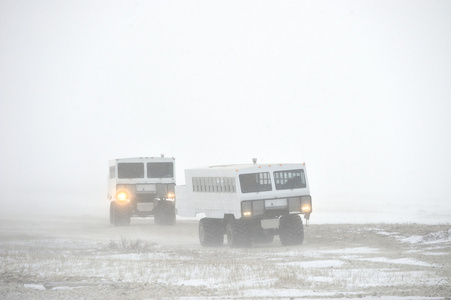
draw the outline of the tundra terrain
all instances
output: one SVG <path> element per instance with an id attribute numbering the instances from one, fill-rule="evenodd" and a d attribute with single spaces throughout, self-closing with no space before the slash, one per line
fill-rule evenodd
<path id="1" fill-rule="evenodd" d="M 288 247 L 282 246 L 277 236 L 272 243 L 255 245 L 251 248 L 241 249 L 230 249 L 226 243 L 221 248 L 201 248 L 198 239 L 198 220 L 178 219 L 176 226 L 155 226 L 152 219 L 133 219 L 129 227 L 112 227 L 106 218 L 85 217 L 59 218 L 11 218 L 3 217 L 0 221 L 0 299 L 226 299 L 333 299 L 337 298 L 376 299 L 451 299 L 451 225 L 401 224 L 309 224 L 305 229 L 305 239 L 303 245 Z"/>

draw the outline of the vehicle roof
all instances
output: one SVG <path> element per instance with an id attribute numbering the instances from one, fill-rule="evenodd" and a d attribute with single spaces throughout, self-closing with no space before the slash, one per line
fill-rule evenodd
<path id="1" fill-rule="evenodd" d="M 219 165 L 202 167 L 196 168 L 191 168 L 186 170 L 238 170 L 238 171 L 250 169 L 254 169 L 270 167 L 279 167 L 281 166 L 290 168 L 291 167 L 305 167 L 305 163 L 272 163 L 274 164 L 269 163 L 266 163 L 262 164 L 239 164 Z"/>
<path id="2" fill-rule="evenodd" d="M 171 161 L 175 160 L 175 158 L 171 157 L 132 157 L 130 158 L 119 158 L 111 160 L 110 159 L 110 163 L 121 162 L 134 162 L 145 161 L 149 161 L 153 160 L 158 162 Z"/>

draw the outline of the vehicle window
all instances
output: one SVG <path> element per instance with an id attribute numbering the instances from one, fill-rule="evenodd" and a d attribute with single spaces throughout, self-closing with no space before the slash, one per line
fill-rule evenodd
<path id="1" fill-rule="evenodd" d="M 192 181 L 193 191 L 198 192 L 208 192 L 229 193 L 235 193 L 236 189 L 235 188 L 235 179 L 231 177 L 192 177 Z"/>
<path id="2" fill-rule="evenodd" d="M 142 163 L 118 163 L 118 178 L 143 178 L 144 176 L 144 164 Z"/>
<path id="3" fill-rule="evenodd" d="M 153 162 L 151 163 L 147 163 L 147 177 L 150 178 L 173 178 L 174 176 L 173 167 L 173 163 L 171 162 Z"/>
<path id="4" fill-rule="evenodd" d="M 239 175 L 241 189 L 242 193 L 260 192 L 265 191 L 272 191 L 270 173 L 268 172 L 261 172 L 263 173 L 259 173 L 243 174 Z"/>
<path id="5" fill-rule="evenodd" d="M 296 170 L 278 171 L 274 172 L 274 174 L 275 186 L 277 190 L 293 189 L 298 188 L 305 188 L 306 186 L 306 182 L 305 177 L 304 170 L 300 169 L 294 169 Z"/>

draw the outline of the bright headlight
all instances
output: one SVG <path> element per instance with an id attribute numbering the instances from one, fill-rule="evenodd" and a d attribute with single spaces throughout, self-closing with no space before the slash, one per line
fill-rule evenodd
<path id="1" fill-rule="evenodd" d="M 167 196 L 167 198 L 174 198 L 175 197 L 174 193 L 168 193 Z"/>
<path id="2" fill-rule="evenodd" d="M 116 197 L 117 197 L 118 200 L 122 200 L 123 201 L 128 200 L 128 196 L 127 193 L 123 192 L 119 192 Z"/>
<path id="3" fill-rule="evenodd" d="M 302 213 L 304 213 L 306 215 L 310 214 L 312 211 L 312 204 L 310 195 L 306 196 L 301 196 L 301 207 Z"/>
<path id="4" fill-rule="evenodd" d="M 245 217 L 251 217 L 252 215 L 252 202 L 248 201 L 243 201 L 241 204 L 242 216 Z"/>

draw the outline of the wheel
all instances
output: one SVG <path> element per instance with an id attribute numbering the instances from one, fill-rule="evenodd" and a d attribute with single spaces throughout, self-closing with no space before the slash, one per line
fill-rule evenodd
<path id="1" fill-rule="evenodd" d="M 228 245 L 232 248 L 243 248 L 250 247 L 252 244 L 251 236 L 251 232 L 249 224 L 243 220 L 230 220 L 227 224 L 227 231 L 226 229 Z"/>
<path id="2" fill-rule="evenodd" d="M 199 236 L 200 244 L 204 247 L 217 247 L 223 245 L 224 237 L 224 230 L 222 220 L 216 219 L 206 218 L 202 218 L 199 223 Z"/>
<path id="3" fill-rule="evenodd" d="M 125 226 L 130 225 L 130 218 L 131 220 L 130 212 L 130 208 L 128 204 L 129 203 L 124 204 L 120 203 L 118 203 L 114 201 L 110 203 L 110 223 L 115 226 Z"/>
<path id="4" fill-rule="evenodd" d="M 157 205 L 154 215 L 154 220 L 155 224 L 160 225 L 175 225 L 176 221 L 175 207 L 172 203 L 165 201 L 160 201 Z"/>
<path id="5" fill-rule="evenodd" d="M 286 246 L 293 245 L 299 245 L 303 243 L 304 236 L 303 221 L 299 215 L 287 215 L 281 217 L 279 221 L 279 237 L 282 244 Z"/>

